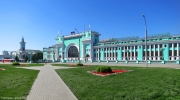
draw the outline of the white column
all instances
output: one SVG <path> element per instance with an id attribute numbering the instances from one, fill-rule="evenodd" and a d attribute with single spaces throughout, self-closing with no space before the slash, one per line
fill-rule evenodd
<path id="1" fill-rule="evenodd" d="M 131 45 L 130 49 L 131 53 L 130 51 L 130 60 L 132 60 L 132 50 L 133 52 L 132 47 Z"/>
<path id="2" fill-rule="evenodd" d="M 106 50 L 106 60 L 108 60 L 107 57 L 107 47 Z"/>
<path id="3" fill-rule="evenodd" d="M 126 50 L 124 46 L 124 56 L 123 60 L 125 60 L 125 54 Z"/>
<path id="4" fill-rule="evenodd" d="M 179 60 L 179 43 L 177 43 L 177 60 Z"/>
<path id="5" fill-rule="evenodd" d="M 112 50 L 111 55 L 111 60 L 113 60 L 113 48 L 111 48 L 111 52 Z"/>
<path id="6" fill-rule="evenodd" d="M 127 58 L 126 56 L 127 60 L 129 60 L 129 56 L 128 53 L 129 49 L 127 45 L 127 52 L 126 50 L 127 54 Z"/>
<path id="7" fill-rule="evenodd" d="M 153 54 L 154 52 L 154 58 L 153 56 L 154 59 L 152 60 L 156 60 L 156 56 L 155 53 L 156 51 L 155 44 L 152 46 L 154 46 L 154 50 Z"/>
<path id="8" fill-rule="evenodd" d="M 97 52 L 98 52 L 96 47 L 95 51 L 96 51 L 95 53 L 96 57 L 95 55 L 95 60 L 97 60 L 98 54 Z"/>
<path id="9" fill-rule="evenodd" d="M 99 59 L 99 47 L 98 49 L 98 61 Z"/>
<path id="10" fill-rule="evenodd" d="M 150 60 L 152 60 L 151 57 L 151 45 L 149 45 L 150 51 L 149 52 L 149 56 Z"/>
<path id="11" fill-rule="evenodd" d="M 114 60 L 116 60 L 117 56 L 116 54 L 117 50 L 116 52 L 116 47 L 114 47 Z"/>
<path id="12" fill-rule="evenodd" d="M 158 44 L 158 60 L 160 60 L 160 44 Z"/>
<path id="13" fill-rule="evenodd" d="M 93 53 L 92 52 L 93 50 L 91 44 L 90 45 L 90 58 L 88 59 L 92 60 L 93 59 L 92 56 Z"/>
<path id="14" fill-rule="evenodd" d="M 171 60 L 174 60 L 174 43 L 172 43 L 172 55 Z"/>
<path id="15" fill-rule="evenodd" d="M 111 48 L 111 60 L 113 60 L 113 48 Z"/>
<path id="16" fill-rule="evenodd" d="M 108 47 L 107 54 L 107 60 L 109 60 L 109 49 Z"/>
<path id="17" fill-rule="evenodd" d="M 82 53 L 82 58 L 80 57 L 81 60 L 84 60 L 84 54 L 85 52 L 84 47 L 84 43 L 82 43 L 82 51 L 81 55 Z"/>
<path id="18" fill-rule="evenodd" d="M 134 45 L 134 60 L 136 60 L 136 56 L 135 53 L 136 55 L 136 50 Z"/>

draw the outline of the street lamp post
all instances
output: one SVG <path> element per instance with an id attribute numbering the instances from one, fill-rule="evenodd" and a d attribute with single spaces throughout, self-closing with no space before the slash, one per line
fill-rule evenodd
<path id="1" fill-rule="evenodd" d="M 79 60 L 79 64 L 80 62 L 80 36 L 79 39 L 79 59 L 78 57 Z M 78 30 L 75 28 L 75 29 L 78 33 L 79 34 Z"/>
<path id="2" fill-rule="evenodd" d="M 146 63 L 146 67 L 148 67 L 147 56 L 147 27 L 145 15 L 143 13 L 143 17 L 145 22 L 145 53 Z"/>

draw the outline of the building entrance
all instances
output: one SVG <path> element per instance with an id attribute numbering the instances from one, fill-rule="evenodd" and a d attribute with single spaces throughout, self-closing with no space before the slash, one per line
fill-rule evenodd
<path id="1" fill-rule="evenodd" d="M 76 46 L 71 46 L 68 51 L 68 58 L 75 58 L 79 57 L 79 54 L 78 50 Z"/>

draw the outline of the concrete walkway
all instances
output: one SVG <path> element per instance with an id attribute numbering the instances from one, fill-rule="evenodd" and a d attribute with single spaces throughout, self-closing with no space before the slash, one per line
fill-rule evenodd
<path id="1" fill-rule="evenodd" d="M 134 67 L 132 66 L 137 67 L 146 67 L 146 63 L 138 63 L 140 64 L 132 63 L 126 63 L 128 64 L 124 63 L 119 63 L 111 62 L 107 63 L 108 62 L 102 62 L 98 63 L 100 62 L 96 62 L 90 63 L 92 62 L 85 62 L 87 63 L 81 62 L 85 65 L 99 65 L 114 66 L 130 66 Z M 180 64 L 162 64 L 159 63 L 155 64 L 148 64 L 148 67 L 153 67 L 168 68 L 176 68 L 174 69 L 180 68 Z M 64 63 L 60 62 L 56 62 L 56 64 L 75 64 L 78 62 L 71 63 L 73 62 L 68 62 Z"/>
<path id="2" fill-rule="evenodd" d="M 36 70 L 40 70 L 40 71 L 30 91 L 30 93 L 27 97 L 26 100 L 77 100 L 77 99 L 73 93 L 71 91 L 66 85 L 60 77 L 55 71 L 54 69 L 67 68 L 72 68 L 72 67 L 62 67 L 52 66 L 49 64 L 47 64 L 43 67 L 20 67 L 23 68 L 32 69 Z"/>

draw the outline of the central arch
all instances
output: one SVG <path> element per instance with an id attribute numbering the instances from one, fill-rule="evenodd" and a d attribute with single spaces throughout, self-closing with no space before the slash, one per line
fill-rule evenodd
<path id="1" fill-rule="evenodd" d="M 68 58 L 74 57 L 72 58 L 76 57 L 79 57 L 78 48 L 75 46 L 71 46 L 68 51 Z"/>

